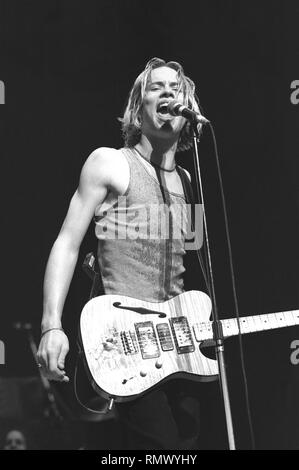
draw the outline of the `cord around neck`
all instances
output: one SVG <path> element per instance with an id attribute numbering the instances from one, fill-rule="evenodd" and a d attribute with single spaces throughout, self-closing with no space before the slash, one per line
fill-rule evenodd
<path id="1" fill-rule="evenodd" d="M 159 165 L 155 163 L 150 160 L 146 159 L 139 150 L 135 147 L 133 147 L 138 154 L 146 161 L 150 164 L 158 168 L 163 171 L 168 172 L 170 173 L 175 171 L 176 169 L 176 164 L 173 169 L 168 169 L 164 168 Z"/>

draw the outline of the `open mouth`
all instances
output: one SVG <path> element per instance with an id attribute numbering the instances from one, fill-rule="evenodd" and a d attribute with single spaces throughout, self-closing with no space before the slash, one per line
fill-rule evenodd
<path id="1" fill-rule="evenodd" d="M 171 116 L 168 110 L 168 102 L 166 102 L 158 105 L 157 110 L 157 114 L 158 114 L 162 117 L 168 118 L 173 118 L 172 114 Z"/>

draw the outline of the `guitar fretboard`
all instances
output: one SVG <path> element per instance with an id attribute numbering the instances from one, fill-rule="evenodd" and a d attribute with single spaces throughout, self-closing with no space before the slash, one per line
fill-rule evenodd
<path id="1" fill-rule="evenodd" d="M 274 313 L 243 317 L 240 318 L 240 330 L 241 334 L 251 333 L 265 330 L 276 329 L 290 326 L 299 325 L 299 310 L 294 311 L 280 312 Z M 195 337 L 199 341 L 208 340 L 213 338 L 212 326 L 212 322 L 204 322 L 193 325 Z M 238 335 L 239 329 L 237 319 L 226 319 L 221 321 L 223 329 L 223 333 L 224 337 L 229 337 Z"/>

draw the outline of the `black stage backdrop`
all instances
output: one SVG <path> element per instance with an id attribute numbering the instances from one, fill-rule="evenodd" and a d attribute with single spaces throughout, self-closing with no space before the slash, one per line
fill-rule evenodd
<path id="1" fill-rule="evenodd" d="M 299 77 L 299 8 L 297 0 L 249 1 L 174 1 L 146 2 L 131 0 L 43 0 L 0 0 L 0 79 L 5 85 L 5 104 L 0 107 L 0 139 L 2 187 L 2 306 L 0 339 L 6 344 L 6 364 L 0 366 L 0 374 L 4 377 L 37 375 L 24 333 L 13 329 L 13 322 L 32 322 L 37 341 L 42 310 L 42 285 L 45 266 L 50 249 L 62 223 L 71 196 L 77 185 L 81 167 L 90 152 L 100 146 L 121 147 L 122 141 L 117 117 L 122 114 L 129 89 L 148 59 L 155 56 L 182 62 L 186 72 L 196 83 L 204 113 L 214 123 L 219 149 L 228 210 L 240 311 L 242 315 L 265 313 L 299 308 L 298 270 L 299 266 L 299 223 L 298 151 L 299 95 L 291 86 Z M 243 339 L 257 448 L 299 448 L 299 366 L 290 364 L 291 342 L 299 337 L 298 327 L 247 336 Z M 223 319 L 234 315 L 223 224 L 215 165 L 209 132 L 205 131 L 201 146 L 201 156 L 219 309 Z M 227 341 L 227 362 L 237 446 L 243 448 L 250 447 L 239 361 L 237 339 Z M 78 318 L 89 292 L 90 284 L 80 267 L 86 252 L 95 248 L 92 226 L 85 239 L 65 309 L 64 324 L 70 335 L 74 351 Z M 179 162 L 192 171 L 192 155 L 188 152 L 180 156 Z M 216 446 L 210 434 L 208 447 Z M 223 427 L 223 416 L 220 412 L 219 421 Z"/>

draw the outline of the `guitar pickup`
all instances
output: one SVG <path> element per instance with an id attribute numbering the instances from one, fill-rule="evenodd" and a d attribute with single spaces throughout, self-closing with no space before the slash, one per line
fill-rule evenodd
<path id="1" fill-rule="evenodd" d="M 170 351 L 174 349 L 173 339 L 172 341 L 171 332 L 168 323 L 160 323 L 162 324 L 157 324 L 156 327 L 161 347 L 162 351 Z"/>
<path id="2" fill-rule="evenodd" d="M 189 326 L 188 321 L 186 317 L 180 316 L 182 317 L 174 317 L 170 319 L 171 327 L 176 347 L 178 354 L 189 353 L 195 351 L 195 347 L 193 342 L 191 330 Z"/>
<path id="3" fill-rule="evenodd" d="M 160 352 L 157 338 L 153 324 L 154 323 L 150 321 L 137 323 L 135 325 L 139 345 L 142 356 L 143 359 L 147 359 L 156 358 L 160 356 Z"/>

